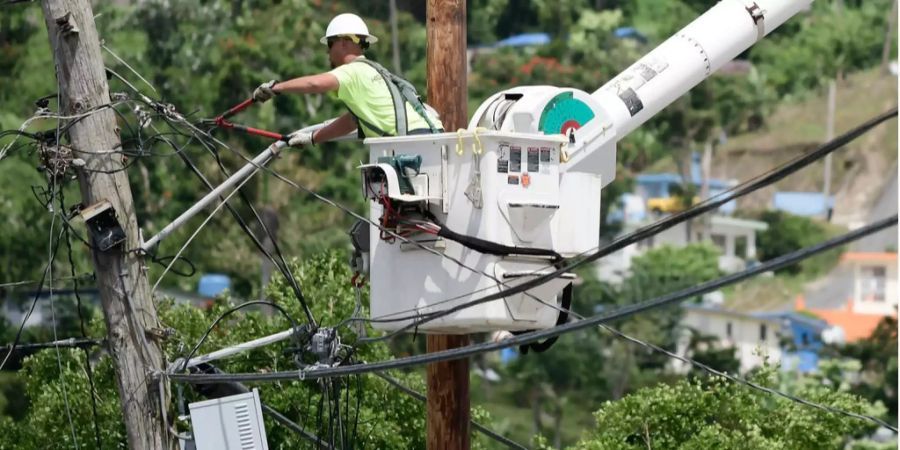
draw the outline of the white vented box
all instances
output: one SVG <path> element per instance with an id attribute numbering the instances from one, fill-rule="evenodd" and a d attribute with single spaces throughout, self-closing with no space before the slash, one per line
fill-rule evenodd
<path id="1" fill-rule="evenodd" d="M 189 404 L 193 433 L 197 450 L 268 450 L 267 440 L 261 408 L 261 404 L 257 390 L 253 388 L 252 392 Z"/>
<path id="2" fill-rule="evenodd" d="M 551 249 L 564 255 L 572 255 L 598 246 L 601 179 L 598 175 L 582 173 L 560 173 L 560 161 L 565 159 L 566 137 L 493 131 L 479 132 L 465 131 L 457 133 L 366 139 L 370 152 L 369 168 L 384 156 L 421 155 L 420 173 L 412 183 L 416 189 L 415 196 L 429 205 L 429 210 L 455 232 L 509 246 Z M 396 329 L 413 321 L 398 319 L 451 308 L 556 270 L 548 259 L 480 254 L 451 241 L 424 234 L 414 236 L 445 258 L 398 240 L 391 242 L 381 240 L 379 230 L 370 228 L 371 313 L 376 329 Z M 555 325 L 558 315 L 559 293 L 573 280 L 566 275 L 527 292 L 536 298 L 520 294 L 465 309 L 444 318 L 421 325 L 417 332 L 461 334 L 499 330 L 523 330 L 547 328 Z M 383 206 L 370 200 L 370 219 L 377 223 L 383 214 Z M 458 261 L 474 270 L 463 267 L 452 260 Z"/>

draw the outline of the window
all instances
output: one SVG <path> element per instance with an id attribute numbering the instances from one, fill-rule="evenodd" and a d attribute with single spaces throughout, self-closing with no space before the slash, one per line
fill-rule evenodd
<path id="1" fill-rule="evenodd" d="M 861 301 L 880 302 L 885 302 L 886 278 L 886 270 L 884 266 L 865 266 L 860 269 Z"/>
<path id="2" fill-rule="evenodd" d="M 726 337 L 731 338 L 732 338 L 733 332 L 732 322 L 727 322 L 726 327 Z"/>
<path id="3" fill-rule="evenodd" d="M 761 324 L 760 327 L 760 341 L 766 341 L 767 335 L 767 328 L 766 324 Z"/>
<path id="4" fill-rule="evenodd" d="M 747 243 L 748 239 L 747 236 L 737 236 L 735 239 L 735 255 L 744 258 L 748 258 L 747 251 Z"/>
<path id="5" fill-rule="evenodd" d="M 712 234 L 711 237 L 713 243 L 722 250 L 723 254 L 725 253 L 726 249 L 726 238 L 724 235 L 718 234 Z"/>

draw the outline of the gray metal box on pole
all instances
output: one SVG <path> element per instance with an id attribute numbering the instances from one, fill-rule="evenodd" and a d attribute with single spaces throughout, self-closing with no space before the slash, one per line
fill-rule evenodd
<path id="1" fill-rule="evenodd" d="M 267 440 L 258 391 L 254 388 L 253 392 L 193 403 L 189 406 L 194 438 L 197 450 L 268 450 Z"/>

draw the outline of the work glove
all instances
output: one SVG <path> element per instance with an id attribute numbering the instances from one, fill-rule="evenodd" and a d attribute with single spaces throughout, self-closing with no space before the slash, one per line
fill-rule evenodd
<path id="1" fill-rule="evenodd" d="M 261 103 L 267 101 L 273 97 L 278 94 L 273 90 L 274 85 L 278 83 L 277 80 L 272 80 L 262 84 L 253 91 L 252 97 L 255 102 Z"/>
<path id="2" fill-rule="evenodd" d="M 300 147 L 311 146 L 314 144 L 313 139 L 313 132 L 308 132 L 298 131 L 289 135 L 288 145 L 292 147 Z"/>

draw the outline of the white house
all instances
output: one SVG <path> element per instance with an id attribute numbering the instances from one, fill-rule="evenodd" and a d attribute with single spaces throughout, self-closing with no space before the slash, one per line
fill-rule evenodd
<path id="1" fill-rule="evenodd" d="M 681 355 L 687 355 L 691 330 L 717 338 L 717 348 L 733 348 L 740 365 L 740 372 L 744 373 L 763 364 L 766 359 L 771 363 L 780 363 L 783 370 L 798 370 L 806 372 L 816 369 L 818 358 L 818 350 L 822 347 L 821 334 L 829 325 L 824 321 L 790 311 L 767 311 L 745 312 L 726 309 L 718 305 L 703 304 L 699 305 L 683 305 L 683 316 L 681 324 L 685 331 L 677 346 L 677 352 Z M 686 371 L 690 366 L 680 361 L 674 361 L 673 368 L 677 371 Z"/>
<path id="2" fill-rule="evenodd" d="M 664 245 L 681 247 L 694 242 L 710 241 L 720 249 L 719 268 L 726 273 L 733 273 L 744 269 L 749 261 L 756 261 L 756 233 L 767 229 L 769 225 L 760 221 L 733 218 L 728 216 L 715 215 L 702 220 L 695 220 L 691 224 L 681 223 L 635 244 L 601 259 L 597 264 L 597 275 L 599 279 L 610 282 L 619 282 L 630 269 L 631 259 L 649 249 Z M 629 233 L 648 223 L 627 226 L 623 233 Z"/>

